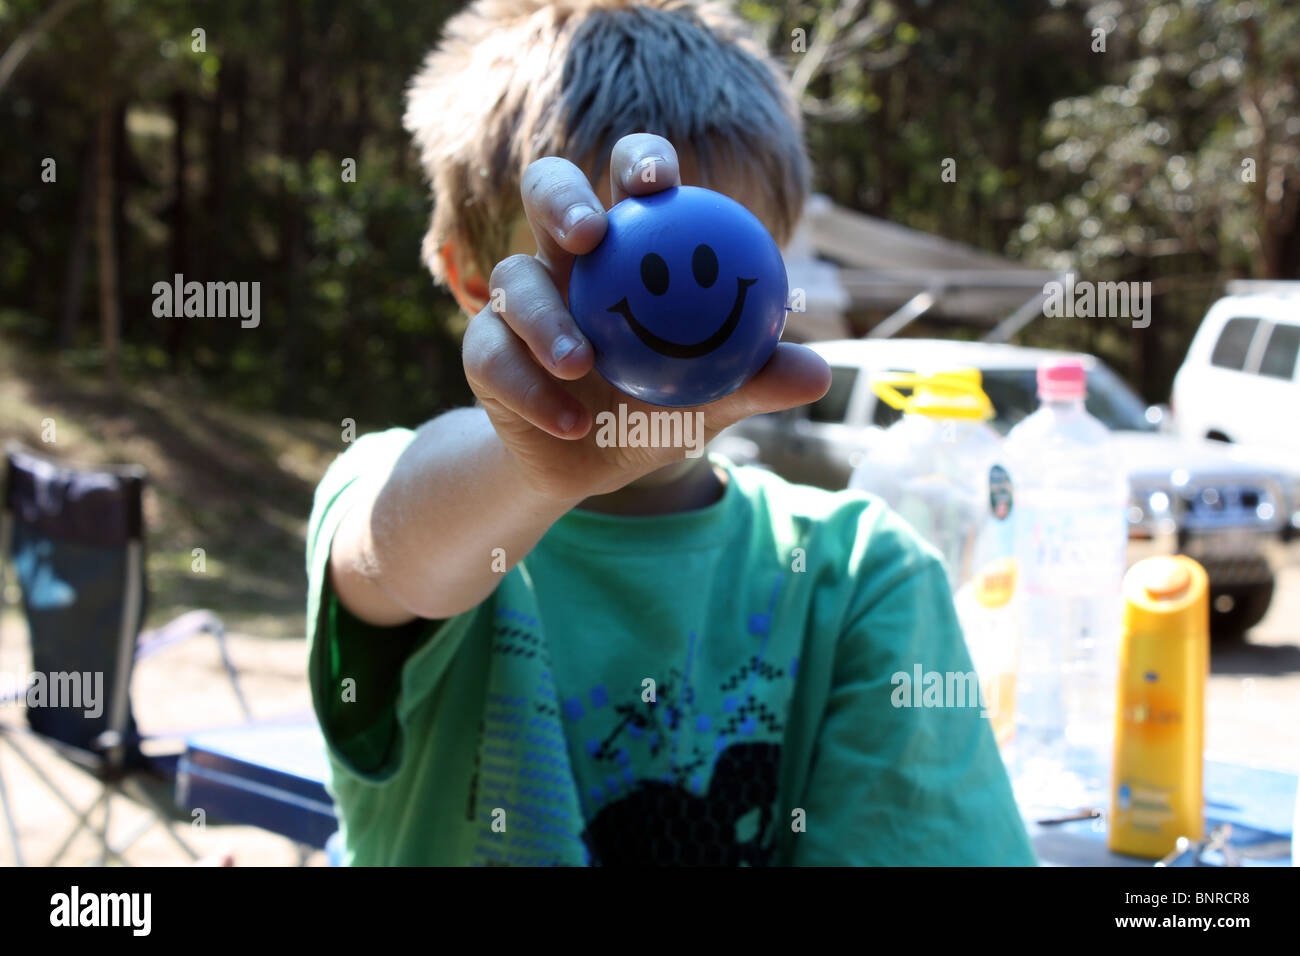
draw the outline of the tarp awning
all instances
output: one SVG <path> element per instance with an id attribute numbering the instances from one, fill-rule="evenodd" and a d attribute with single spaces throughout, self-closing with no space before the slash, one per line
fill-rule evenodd
<path id="1" fill-rule="evenodd" d="M 849 332 L 844 317 L 848 312 L 881 311 L 897 319 L 881 323 L 883 334 L 892 334 L 922 313 L 992 328 L 1012 316 L 1026 316 L 1036 311 L 1029 306 L 1040 296 L 1045 284 L 1060 277 L 1055 271 L 1034 269 L 961 243 L 837 206 L 822 194 L 812 196 L 799 231 L 786 252 L 792 290 L 801 279 L 808 280 L 807 298 L 817 304 L 805 313 L 790 313 L 790 330 L 805 339 Z"/>

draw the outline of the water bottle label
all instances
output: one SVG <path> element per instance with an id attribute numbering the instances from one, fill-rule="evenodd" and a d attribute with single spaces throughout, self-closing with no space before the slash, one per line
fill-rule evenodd
<path id="1" fill-rule="evenodd" d="M 974 582 L 974 598 L 981 606 L 991 609 L 1001 608 L 1009 603 L 1014 595 L 1019 575 L 1016 563 L 1013 558 L 1004 558 L 987 564 L 976 576 Z"/>
<path id="2" fill-rule="evenodd" d="M 1101 591 L 1118 593 L 1125 566 L 1127 534 L 1122 513 L 1113 508 L 1097 507 L 1067 511 L 1043 509 L 1021 508 L 1023 569 L 1026 590 L 1030 592 L 1085 594 Z"/>
<path id="3" fill-rule="evenodd" d="M 1011 513 L 1013 502 L 1013 490 L 1011 478 L 1006 469 L 1000 465 L 995 465 L 990 468 L 989 479 L 989 488 L 990 508 L 994 517 L 1000 521 L 1006 520 Z"/>

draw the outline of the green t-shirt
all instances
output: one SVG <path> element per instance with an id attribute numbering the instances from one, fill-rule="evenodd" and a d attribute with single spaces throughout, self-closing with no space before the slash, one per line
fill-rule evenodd
<path id="1" fill-rule="evenodd" d="M 307 546 L 309 669 L 314 705 L 327 741 L 346 863 L 358 864 L 730 864 L 1033 865 L 1034 857 L 990 728 L 978 705 L 920 706 L 941 699 L 904 686 L 914 677 L 972 672 L 941 561 L 903 522 L 872 496 L 791 485 L 767 472 L 714 460 L 730 475 L 722 499 L 702 509 L 658 517 L 616 517 L 575 509 L 559 520 L 481 605 L 452 619 L 376 629 L 348 614 L 329 588 L 327 566 L 331 537 L 363 482 L 386 476 L 414 433 L 398 429 L 364 436 L 334 462 L 317 490 Z"/>

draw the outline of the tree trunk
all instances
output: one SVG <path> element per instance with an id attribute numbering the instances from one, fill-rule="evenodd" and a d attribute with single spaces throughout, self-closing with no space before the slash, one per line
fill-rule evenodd
<path id="1" fill-rule="evenodd" d="M 278 207 L 282 303 L 285 326 L 280 336 L 281 360 L 280 395 L 284 407 L 293 409 L 298 405 L 302 357 L 299 318 L 300 296 L 298 290 L 302 243 L 300 202 L 297 189 L 281 179 Z M 299 174 L 305 174 L 306 145 L 304 141 L 302 80 L 303 58 L 303 24 L 299 0 L 286 0 L 283 6 L 284 16 L 285 58 L 279 97 L 280 131 L 279 155 L 294 165 Z"/>
<path id="2" fill-rule="evenodd" d="M 1289 225 L 1279 243 L 1279 254 L 1277 279 L 1300 279 L 1300 202 L 1293 203 L 1293 209 Z M 1287 184 L 1290 189 L 1300 189 L 1300 182 Z"/>
<path id="3" fill-rule="evenodd" d="M 82 305 L 82 299 L 91 233 L 92 220 L 95 210 L 95 181 L 97 173 L 97 155 L 93 138 L 82 151 L 81 176 L 77 216 L 64 279 L 64 292 L 60 319 L 59 348 L 64 351 L 75 346 Z"/>
<path id="4" fill-rule="evenodd" d="M 84 0 L 62 0 L 46 8 L 36 22 L 14 40 L 0 57 L 0 92 L 4 89 L 25 57 L 53 28 L 60 20 Z"/>
<path id="5" fill-rule="evenodd" d="M 209 116 L 205 162 L 206 170 L 206 190 L 204 200 L 206 227 L 203 246 L 212 253 L 206 257 L 211 267 L 224 275 L 228 270 L 225 252 L 227 217 L 225 213 L 228 189 L 225 120 L 233 78 L 231 65 L 223 63 L 217 78 L 217 85 Z"/>
<path id="6" fill-rule="evenodd" d="M 96 238 L 99 277 L 98 296 L 104 373 L 107 383 L 115 391 L 120 382 L 120 321 L 117 264 L 114 230 L 114 149 L 113 134 L 115 114 L 110 88 L 111 39 L 108 35 L 107 19 L 102 0 L 99 9 L 104 51 L 100 58 L 99 75 L 98 113 L 96 127 L 97 182 L 96 187 Z"/>
<path id="7" fill-rule="evenodd" d="M 170 235 L 170 252 L 169 259 L 171 276 L 185 273 L 188 265 L 188 195 L 186 185 L 187 155 L 186 150 L 186 136 L 188 124 L 187 98 L 185 92 L 177 90 L 172 96 L 172 110 L 175 127 L 173 146 L 174 185 Z M 170 367 L 174 371 L 178 368 L 183 348 L 187 323 L 176 317 L 166 323 L 165 344 Z"/>
<path id="8" fill-rule="evenodd" d="M 244 61 L 236 60 L 232 68 L 233 74 L 231 78 L 232 96 L 234 103 L 234 134 L 233 151 L 230 160 L 230 167 L 237 177 L 244 168 L 244 158 L 246 149 L 248 102 L 248 67 Z"/>

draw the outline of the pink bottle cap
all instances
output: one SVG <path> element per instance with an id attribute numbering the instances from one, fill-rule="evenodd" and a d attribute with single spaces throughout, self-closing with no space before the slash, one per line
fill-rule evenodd
<path id="1" fill-rule="evenodd" d="M 1038 395 L 1040 399 L 1047 401 L 1068 401 L 1086 398 L 1086 369 L 1082 361 L 1076 358 L 1065 358 L 1046 361 L 1040 364 L 1037 373 Z"/>

